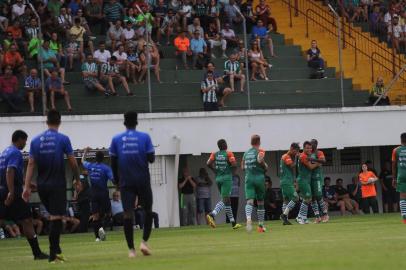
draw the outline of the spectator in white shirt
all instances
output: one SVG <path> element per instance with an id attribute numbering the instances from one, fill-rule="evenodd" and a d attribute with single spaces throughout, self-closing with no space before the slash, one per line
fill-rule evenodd
<path id="1" fill-rule="evenodd" d="M 119 44 L 118 46 L 118 50 L 113 53 L 113 57 L 114 55 L 117 59 L 116 64 L 118 65 L 120 73 L 121 72 L 126 72 L 127 70 L 127 55 L 123 44 Z M 129 78 L 129 74 L 126 75 L 128 75 L 127 77 Z"/>
<path id="2" fill-rule="evenodd" d="M 189 0 L 183 0 L 183 3 L 179 11 L 178 10 L 178 15 L 181 19 L 182 25 L 183 25 L 183 29 L 186 29 L 188 24 L 192 23 L 192 5 L 191 5 Z"/>
<path id="3" fill-rule="evenodd" d="M 105 43 L 104 41 L 100 41 L 99 44 L 99 49 L 94 52 L 94 58 L 98 64 L 107 63 L 108 59 L 110 59 L 111 55 L 110 51 L 106 50 L 105 47 Z"/>
<path id="4" fill-rule="evenodd" d="M 393 42 L 392 43 L 393 47 L 398 51 L 396 52 L 400 52 L 400 43 L 404 42 L 403 38 L 404 36 L 404 31 L 403 27 L 399 24 L 399 18 L 398 16 L 394 16 L 393 19 L 393 25 L 389 25 L 388 28 L 388 40 Z"/>
<path id="5" fill-rule="evenodd" d="M 111 208 L 113 223 L 115 225 L 122 225 L 123 223 L 123 215 L 124 211 L 123 209 L 119 191 L 115 191 L 114 193 L 113 191 L 113 197 L 111 201 Z"/>
<path id="6" fill-rule="evenodd" d="M 133 25 L 131 21 L 127 21 L 126 26 L 123 30 L 122 39 L 124 39 L 126 48 L 130 45 L 135 45 L 135 41 L 136 37 L 135 30 L 133 29 Z"/>
<path id="7" fill-rule="evenodd" d="M 200 34 L 200 38 L 204 39 L 204 30 L 201 26 L 200 19 L 198 18 L 194 18 L 193 20 L 193 24 L 188 25 L 188 31 L 190 36 L 194 36 L 194 34 L 197 30 Z"/>
<path id="8" fill-rule="evenodd" d="M 15 4 L 12 5 L 12 20 L 14 20 L 20 16 L 22 16 L 24 14 L 26 6 L 23 2 L 22 0 L 17 0 Z"/>
<path id="9" fill-rule="evenodd" d="M 234 30 L 230 28 L 230 24 L 228 23 L 227 23 L 224 25 L 224 29 L 221 30 L 221 37 L 227 41 L 227 46 L 230 47 L 237 47 L 239 42 L 239 40 L 237 36 L 235 34 Z"/>
<path id="10" fill-rule="evenodd" d="M 117 48 L 116 47 L 117 42 L 121 41 L 123 33 L 123 31 L 122 24 L 120 20 L 117 20 L 114 25 L 110 26 L 109 30 L 108 30 L 106 38 L 106 44 L 109 48 L 110 46 L 113 51 Z"/>

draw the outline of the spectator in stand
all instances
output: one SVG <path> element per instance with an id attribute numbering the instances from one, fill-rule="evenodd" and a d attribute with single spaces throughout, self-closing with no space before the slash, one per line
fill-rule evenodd
<path id="1" fill-rule="evenodd" d="M 220 25 L 220 18 L 219 20 L 220 12 L 220 7 L 216 0 L 208 0 L 207 11 L 207 22 L 209 25 L 213 23 L 216 28 L 217 31 L 219 32 L 221 28 Z"/>
<path id="2" fill-rule="evenodd" d="M 336 180 L 335 192 L 336 196 L 336 197 L 339 203 L 340 209 L 341 215 L 345 215 L 346 210 L 350 211 L 353 214 L 358 214 L 359 212 L 359 207 L 358 203 L 354 200 L 351 199 L 350 196 L 349 192 L 343 187 L 343 179 L 340 178 Z M 344 203 L 340 203 L 341 201 Z"/>
<path id="3" fill-rule="evenodd" d="M 91 54 L 87 55 L 86 60 L 82 65 L 81 69 L 82 71 L 83 81 L 86 89 L 92 91 L 96 90 L 104 94 L 106 97 L 110 95 L 110 92 L 105 89 L 98 79 L 98 66 L 96 62 L 94 61 L 93 57 Z"/>
<path id="4" fill-rule="evenodd" d="M 153 11 L 155 23 L 155 27 L 158 31 L 156 32 L 159 32 L 159 28 L 160 29 L 163 22 L 166 14 L 167 14 L 168 10 L 164 0 L 158 0 L 158 4 L 153 7 Z M 160 46 L 159 41 L 157 41 L 157 45 Z"/>
<path id="5" fill-rule="evenodd" d="M 75 40 L 75 37 L 71 34 L 67 42 L 65 50 L 65 54 L 68 60 L 68 69 L 69 71 L 73 71 L 74 67 L 73 69 L 74 60 L 78 60 L 82 63 L 85 57 L 82 49 L 81 48 L 81 43 Z"/>
<path id="6" fill-rule="evenodd" d="M 137 20 L 136 19 L 134 8 L 130 8 L 126 10 L 126 13 L 123 20 L 124 23 L 128 23 L 129 22 L 133 24 L 134 27 L 135 25 Z"/>
<path id="7" fill-rule="evenodd" d="M 270 177 L 269 176 L 265 176 L 265 201 L 264 203 L 266 216 L 265 219 L 268 220 L 275 220 L 279 219 L 281 213 L 280 209 L 281 208 L 277 206 L 276 199 L 276 195 L 272 188 L 272 182 Z"/>
<path id="8" fill-rule="evenodd" d="M 67 55 L 66 55 L 61 41 L 57 32 L 53 32 L 51 35 L 51 38 L 49 42 L 49 49 L 53 51 L 55 53 L 60 66 L 64 68 L 67 66 Z"/>
<path id="9" fill-rule="evenodd" d="M 201 0 L 196 0 L 194 5 L 193 8 L 193 13 L 195 18 L 198 18 L 201 24 L 204 28 L 207 28 L 208 24 L 207 23 L 207 19 L 206 15 L 207 7 L 205 1 Z"/>
<path id="10" fill-rule="evenodd" d="M 71 15 L 69 14 L 68 13 L 66 8 L 64 7 L 63 6 L 60 10 L 60 14 L 57 18 L 59 26 L 60 27 L 64 30 L 63 34 L 65 38 L 69 32 L 69 30 L 73 25 L 73 19 Z"/>
<path id="11" fill-rule="evenodd" d="M 84 16 L 83 10 L 81 7 L 78 11 L 77 15 L 78 16 L 74 17 L 74 22 L 77 17 L 80 21 L 80 26 L 81 26 L 85 29 L 85 33 L 87 37 L 91 40 L 94 40 L 96 38 L 93 34 L 85 17 Z"/>
<path id="12" fill-rule="evenodd" d="M 344 202 L 339 203 L 336 196 L 335 189 L 334 187 L 330 185 L 331 183 L 331 178 L 329 177 L 325 177 L 324 180 L 324 185 L 322 190 L 324 201 L 328 204 L 329 208 L 334 208 L 338 206 L 340 209 L 344 203 Z"/>
<path id="13" fill-rule="evenodd" d="M 187 29 L 187 26 L 192 23 L 192 6 L 189 0 L 183 0 L 180 2 L 182 2 L 181 6 L 177 13 L 180 19 L 183 29 Z"/>
<path id="14" fill-rule="evenodd" d="M 252 27 L 256 24 L 256 17 L 254 13 L 253 0 L 246 0 L 241 6 L 241 11 L 244 16 L 246 20 L 247 27 L 247 31 L 248 33 L 251 32 Z"/>
<path id="15" fill-rule="evenodd" d="M 116 96 L 117 92 L 115 88 L 115 85 L 120 84 L 122 84 L 126 92 L 127 92 L 127 96 L 132 96 L 133 94 L 130 90 L 127 81 L 125 77 L 120 74 L 118 65 L 117 64 L 117 58 L 113 55 L 108 61 L 107 63 L 103 63 L 101 66 L 100 79 L 103 83 L 108 84 L 108 88 L 112 93 L 112 95 Z"/>
<path id="16" fill-rule="evenodd" d="M 102 63 L 107 63 L 110 58 L 111 58 L 111 54 L 109 50 L 106 50 L 106 45 L 104 41 L 100 41 L 99 44 L 99 49 L 94 52 L 93 56 L 96 62 L 100 65 L 104 64 Z"/>
<path id="17" fill-rule="evenodd" d="M 38 70 L 34 68 L 30 70 L 30 75 L 25 79 L 24 88 L 26 92 L 28 99 L 30 107 L 30 112 L 34 113 L 35 109 L 34 105 L 35 97 L 40 97 L 42 94 L 41 80 L 38 76 Z"/>
<path id="18" fill-rule="evenodd" d="M 100 30 L 100 34 L 104 35 L 105 33 L 105 23 L 104 16 L 101 3 L 97 0 L 91 0 L 86 4 L 85 9 L 85 16 L 87 20 L 90 25 L 99 25 L 101 26 Z"/>
<path id="19" fill-rule="evenodd" d="M 31 58 L 38 53 L 38 46 L 40 41 L 39 38 L 39 29 L 37 20 L 35 18 L 31 18 L 30 20 L 30 24 L 25 30 L 25 36 L 28 42 L 27 50 L 28 56 L 29 54 Z M 32 54 L 32 49 L 33 51 L 34 47 L 36 47 L 35 52 L 36 53 Z M 31 47 L 30 45 L 31 43 Z"/>
<path id="20" fill-rule="evenodd" d="M 113 56 L 115 56 L 117 60 L 116 65 L 117 63 L 120 72 L 122 73 L 127 71 L 127 66 L 128 68 L 127 61 L 127 57 L 128 57 L 125 51 L 123 43 L 118 45 L 118 50 L 113 53 Z M 129 78 L 129 76 L 126 77 Z M 127 75 L 129 75 L 128 73 Z"/>
<path id="21" fill-rule="evenodd" d="M 127 58 L 128 62 L 127 69 L 127 75 L 133 83 L 135 83 L 139 80 L 137 80 L 137 75 L 142 71 L 145 75 L 146 69 L 146 65 L 141 65 L 140 58 L 138 53 L 135 49 L 135 47 L 132 43 L 128 46 L 127 53 Z"/>
<path id="22" fill-rule="evenodd" d="M 215 59 L 216 57 L 214 54 L 214 47 L 218 47 L 221 46 L 222 52 L 222 58 L 226 59 L 227 58 L 226 51 L 227 46 L 227 42 L 225 39 L 224 40 L 220 34 L 218 29 L 214 23 L 210 23 L 208 28 L 206 32 L 206 39 L 210 45 L 211 54 L 211 58 Z"/>
<path id="23" fill-rule="evenodd" d="M 13 43 L 17 44 L 18 49 L 21 50 L 24 48 L 24 51 L 27 51 L 27 43 L 24 39 L 23 41 L 23 32 L 21 28 L 20 23 L 18 20 L 14 20 L 16 21 L 12 22 L 12 25 L 8 26 L 7 31 L 8 32 L 12 34 L 13 41 L 14 41 Z"/>
<path id="24" fill-rule="evenodd" d="M 225 61 L 224 66 L 224 72 L 226 76 L 224 79 L 230 83 L 231 91 L 234 92 L 235 90 L 235 81 L 240 81 L 240 92 L 244 92 L 245 82 L 245 76 L 242 72 L 242 70 L 240 64 L 236 59 L 237 55 L 238 54 L 234 52 L 230 55 L 229 60 Z"/>
<path id="25" fill-rule="evenodd" d="M 60 73 L 60 76 L 63 84 L 69 84 L 69 82 L 65 81 L 65 69 L 60 67 L 55 51 L 50 49 L 50 41 L 48 40 L 44 40 L 41 48 L 39 52 L 39 57 L 43 59 L 44 72 L 47 77 L 51 76 L 50 70 L 55 70 Z"/>
<path id="26" fill-rule="evenodd" d="M 23 2 L 23 0 L 16 0 L 15 4 L 12 5 L 11 12 L 11 19 L 12 21 L 16 20 L 16 19 L 24 14 L 26 7 L 26 6 Z"/>
<path id="27" fill-rule="evenodd" d="M 403 44 L 405 35 L 403 27 L 399 24 L 399 16 L 393 16 L 393 26 L 391 23 L 388 27 L 388 31 L 387 29 L 388 35 L 388 42 L 391 42 L 393 47 L 395 48 L 398 53 L 400 53 L 401 49 L 401 44 Z"/>
<path id="28" fill-rule="evenodd" d="M 6 33 L 6 37 L 4 39 L 2 44 L 3 48 L 5 51 L 9 50 L 10 45 L 13 44 L 17 45 L 16 41 L 13 39 L 13 35 L 12 33 L 7 31 Z"/>
<path id="29" fill-rule="evenodd" d="M 9 50 L 4 54 L 2 66 L 4 67 L 9 66 L 12 68 L 14 74 L 21 74 L 25 77 L 27 70 L 26 64 L 25 66 L 24 60 L 20 53 L 17 51 L 17 47 L 15 44 L 11 44 Z"/>
<path id="30" fill-rule="evenodd" d="M 7 65 L 4 69 L 4 75 L 0 77 L 0 96 L 3 100 L 8 106 L 8 112 L 14 113 L 18 112 L 22 112 L 18 105 L 20 103 L 21 99 L 18 93 L 18 82 L 16 76 L 13 75 L 11 66 Z"/>
<path id="31" fill-rule="evenodd" d="M 59 0 L 49 0 L 47 4 L 46 8 L 49 12 L 52 17 L 58 17 L 60 15 L 60 11 L 63 4 L 63 2 Z"/>
<path id="32" fill-rule="evenodd" d="M 190 41 L 190 48 L 192 52 L 192 56 L 193 60 L 192 68 L 194 69 L 198 68 L 201 69 L 206 65 L 205 61 L 206 62 L 208 58 L 207 53 L 207 45 L 203 38 L 201 36 L 200 32 L 196 30 L 193 35 L 193 37 Z"/>
<path id="33" fill-rule="evenodd" d="M 123 211 L 122 203 L 120 197 L 120 192 L 118 191 L 114 191 L 112 196 L 111 205 L 111 209 L 112 215 L 113 225 L 119 226 L 123 225 L 124 209 Z"/>
<path id="34" fill-rule="evenodd" d="M 207 73 L 212 72 L 214 77 L 217 81 L 219 83 L 224 83 L 224 79 L 225 75 L 222 73 L 216 71 L 215 66 L 213 62 L 208 62 L 206 68 L 206 72 L 203 77 L 203 79 L 206 79 L 207 77 Z"/>
<path id="35" fill-rule="evenodd" d="M 307 58 L 308 66 L 311 68 L 316 70 L 319 75 L 317 76 L 320 78 L 326 78 L 324 75 L 324 61 L 321 55 L 321 52 L 317 45 L 317 41 L 312 39 L 311 43 L 311 47 L 308 49 L 307 54 Z"/>
<path id="36" fill-rule="evenodd" d="M 195 179 L 191 176 L 187 167 L 184 167 L 182 173 L 182 178 L 179 179 L 178 183 L 178 187 L 183 198 L 184 209 L 182 215 L 182 226 L 195 225 L 196 223 L 196 207 L 195 190 L 197 185 Z"/>
<path id="37" fill-rule="evenodd" d="M 272 39 L 270 35 L 268 35 L 268 31 L 266 27 L 264 25 L 262 20 L 258 20 L 256 25 L 252 28 L 252 32 L 251 35 L 252 41 L 257 40 L 260 45 L 260 47 L 268 46 L 269 52 L 271 57 L 275 57 L 273 43 Z"/>
<path id="38" fill-rule="evenodd" d="M 1 7 L 0 10 L 0 29 L 2 32 L 6 32 L 7 26 L 8 28 L 8 22 L 9 24 L 8 18 L 5 16 L 2 15 L 6 15 L 1 13 Z"/>
<path id="39" fill-rule="evenodd" d="M 224 10 L 224 20 L 226 23 L 233 24 L 239 24 L 242 22 L 242 18 L 236 10 L 236 7 L 239 11 L 240 10 L 239 6 L 236 4 L 235 0 L 229 0 L 229 3 L 225 4 L 224 7 L 223 12 Z"/>
<path id="40" fill-rule="evenodd" d="M 267 5 L 265 0 L 260 0 L 258 5 L 256 6 L 255 11 L 255 15 L 257 16 L 258 22 L 260 19 L 267 28 L 269 28 L 267 30 L 271 31 L 271 30 L 276 33 L 277 33 L 277 25 L 276 20 L 272 17 L 271 16 L 271 8 Z M 272 29 L 269 27 L 272 26 Z"/>
<path id="41" fill-rule="evenodd" d="M 200 35 L 200 38 L 204 39 L 205 35 L 204 34 L 204 30 L 200 23 L 200 19 L 198 18 L 194 18 L 193 20 L 193 24 L 188 25 L 188 31 L 190 36 L 193 37 L 195 32 L 198 31 Z"/>
<path id="42" fill-rule="evenodd" d="M 213 182 L 210 178 L 205 168 L 200 168 L 198 177 L 196 177 L 196 183 L 197 187 L 196 188 L 197 210 L 198 214 L 197 219 L 199 225 L 202 225 L 202 220 L 205 220 L 205 216 L 211 212 L 211 198 L 210 187 L 212 186 Z"/>
<path id="43" fill-rule="evenodd" d="M 370 93 L 368 101 L 369 105 L 373 105 L 380 97 L 382 97 L 378 103 L 376 104 L 379 105 L 390 105 L 390 100 L 386 93 L 386 89 L 385 89 L 383 77 L 379 76 L 381 77 L 378 77 L 376 82 L 372 87 L 370 91 Z"/>
<path id="44" fill-rule="evenodd" d="M 104 4 L 103 13 L 106 21 L 111 27 L 118 19 L 119 21 L 124 13 L 123 10 L 123 6 L 116 0 L 109 0 L 108 2 Z"/>
<path id="45" fill-rule="evenodd" d="M 368 166 L 365 162 L 363 165 L 362 163 L 361 171 L 359 175 L 359 180 L 361 185 L 362 199 L 362 207 L 364 214 L 370 214 L 370 208 L 372 208 L 373 213 L 378 213 L 379 211 L 378 206 L 378 202 L 376 197 L 376 193 L 375 182 L 379 180 L 377 176 L 370 170 L 369 170 Z"/>
<path id="46" fill-rule="evenodd" d="M 136 43 L 137 37 L 135 31 L 133 27 L 133 23 L 129 21 L 127 21 L 124 29 L 123 30 L 122 39 L 124 42 L 125 48 L 128 48 L 129 45 L 135 45 Z"/>
<path id="47" fill-rule="evenodd" d="M 268 80 L 270 79 L 267 76 L 267 68 L 271 68 L 273 66 L 267 62 L 262 53 L 258 45 L 258 41 L 253 41 L 251 47 L 251 48 L 248 52 L 248 56 L 250 65 L 252 70 L 251 75 L 251 80 L 255 81 L 258 72 L 261 79 Z"/>
<path id="48" fill-rule="evenodd" d="M 201 84 L 201 89 L 203 101 L 203 106 L 205 111 L 218 111 L 219 105 L 224 107 L 225 98 L 233 92 L 230 88 L 221 86 L 219 85 L 221 80 L 216 77 L 214 71 L 208 70 L 204 79 Z M 221 98 L 218 100 L 217 96 Z"/>
<path id="49" fill-rule="evenodd" d="M 115 25 L 111 25 L 107 33 L 106 38 L 106 42 L 105 44 L 109 47 L 111 47 L 111 49 L 113 52 L 116 48 L 117 43 L 121 41 L 121 42 L 125 41 L 123 39 L 123 29 L 121 25 L 121 20 L 117 19 L 114 24 Z"/>
<path id="50" fill-rule="evenodd" d="M 174 43 L 176 50 L 175 55 L 179 58 L 180 58 L 185 69 L 189 69 L 187 62 L 187 56 L 191 56 L 192 54 L 191 50 L 190 49 L 190 41 L 188 37 L 187 36 L 187 31 L 179 31 L 178 37 L 175 38 Z"/>
<path id="51" fill-rule="evenodd" d="M 347 189 L 350 195 L 350 198 L 354 200 L 360 205 L 362 201 L 361 188 L 359 182 L 359 177 L 357 176 L 353 176 L 352 179 L 352 183 L 347 185 Z"/>
<path id="52" fill-rule="evenodd" d="M 388 159 L 384 164 L 383 168 L 379 176 L 382 189 L 382 196 L 383 208 L 385 213 L 394 212 L 398 212 L 399 196 L 399 194 L 393 186 L 392 183 L 393 178 L 392 171 L 391 163 Z"/>
<path id="53" fill-rule="evenodd" d="M 177 26 L 178 28 L 178 24 L 177 20 L 176 15 L 172 9 L 169 9 L 167 14 L 164 18 L 162 23 L 160 29 L 157 30 L 157 42 L 159 43 L 161 39 L 161 35 L 165 35 L 167 39 L 166 45 L 169 46 L 170 44 L 170 37 Z"/>
<path id="54" fill-rule="evenodd" d="M 139 41 L 140 46 L 141 44 L 141 49 L 139 49 L 139 56 L 142 68 L 141 67 L 141 72 L 139 78 L 139 82 L 143 82 L 146 73 L 146 69 L 149 68 L 153 70 L 155 75 L 158 82 L 161 83 L 160 76 L 160 56 L 159 51 L 157 47 L 153 42 L 149 43 L 149 45 L 144 41 Z M 150 60 L 150 64 L 147 64 L 147 50 L 149 50 L 150 55 L 151 59 Z"/>
<path id="55" fill-rule="evenodd" d="M 373 8 L 373 11 L 370 13 L 369 18 L 369 24 L 371 32 L 375 34 L 379 34 L 382 33 L 382 29 L 384 29 L 384 24 L 380 9 L 379 5 L 375 5 Z"/>
<path id="56" fill-rule="evenodd" d="M 21 232 L 19 226 L 11 220 L 5 220 L 4 223 L 5 224 L 4 228 L 7 233 L 8 234 L 10 238 L 21 238 Z"/>
<path id="57" fill-rule="evenodd" d="M 230 48 L 237 47 L 239 42 L 239 38 L 236 35 L 233 29 L 230 28 L 230 24 L 229 23 L 225 23 L 223 28 L 220 33 L 222 38 L 226 40 L 227 47 Z"/>
<path id="58" fill-rule="evenodd" d="M 78 16 L 77 15 L 80 8 L 80 5 L 78 4 L 78 0 L 70 0 L 69 4 L 66 6 L 71 10 L 71 14 L 74 16 Z M 65 3 L 66 4 L 67 0 Z"/>
<path id="59" fill-rule="evenodd" d="M 59 97 L 63 97 L 65 101 L 68 111 L 72 111 L 72 108 L 70 102 L 70 97 L 68 91 L 65 90 L 62 82 L 61 78 L 58 77 L 58 73 L 57 69 L 53 69 L 51 72 L 50 76 L 45 82 L 45 88 L 48 95 L 49 93 L 51 104 L 51 109 L 56 109 L 55 103 L 55 99 Z"/>

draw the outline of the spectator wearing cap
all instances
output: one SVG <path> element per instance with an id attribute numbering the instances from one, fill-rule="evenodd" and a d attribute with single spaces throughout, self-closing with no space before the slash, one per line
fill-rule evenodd
<path id="1" fill-rule="evenodd" d="M 8 112 L 14 113 L 15 112 L 19 112 L 21 111 L 18 105 L 19 102 L 20 104 L 20 98 L 18 94 L 18 82 L 16 76 L 14 76 L 12 72 L 12 68 L 10 65 L 6 65 L 4 69 L 4 75 L 0 77 L 0 96 L 3 100 L 8 106 Z"/>
<path id="2" fill-rule="evenodd" d="M 109 96 L 110 94 L 103 86 L 99 81 L 98 78 L 98 66 L 96 62 L 94 61 L 93 56 L 94 55 L 91 54 L 87 55 L 86 60 L 82 65 L 81 71 L 82 70 L 83 81 L 86 88 L 87 89 L 91 91 L 96 90 L 103 93 L 105 96 Z"/>
<path id="3" fill-rule="evenodd" d="M 106 45 L 104 41 L 100 41 L 99 44 L 99 49 L 94 52 L 93 55 L 95 61 L 100 65 L 104 63 L 107 63 L 111 56 L 111 55 L 110 51 L 106 49 Z"/>
<path id="4" fill-rule="evenodd" d="M 38 70 L 34 68 L 30 70 L 30 75 L 25 78 L 24 87 L 26 94 L 27 95 L 30 108 L 30 112 L 34 112 L 35 111 L 34 102 L 35 97 L 37 97 L 41 96 L 42 92 L 41 81 L 38 76 Z"/>
<path id="5" fill-rule="evenodd" d="M 192 57 L 193 61 L 192 68 L 195 69 L 198 67 L 201 68 L 205 66 L 205 63 L 207 59 L 207 45 L 205 41 L 201 36 L 199 31 L 195 30 L 192 38 L 190 41 L 190 48 L 192 52 Z"/>
<path id="6" fill-rule="evenodd" d="M 117 58 L 113 55 L 107 62 L 102 64 L 101 66 L 100 79 L 103 83 L 108 85 L 109 89 L 112 93 L 112 95 L 117 95 L 117 92 L 115 88 L 115 85 L 120 84 L 122 84 L 124 88 L 127 93 L 127 96 L 132 96 L 133 94 L 130 90 L 127 81 L 125 77 L 120 74 L 118 65 L 117 64 Z"/>
<path id="7" fill-rule="evenodd" d="M 58 98 L 64 98 L 64 100 L 68 109 L 68 111 L 72 111 L 72 109 L 70 101 L 70 96 L 68 92 L 64 88 L 61 78 L 58 77 L 58 71 L 55 67 L 51 72 L 50 76 L 45 82 L 45 87 L 47 94 L 49 94 L 50 98 L 51 106 L 52 109 L 56 109 L 55 103 L 55 99 Z"/>
<path id="8" fill-rule="evenodd" d="M 188 25 L 188 29 L 189 35 L 193 37 L 195 32 L 198 31 L 200 35 L 200 36 L 203 40 L 205 36 L 204 34 L 204 30 L 202 26 L 201 28 L 200 19 L 198 18 L 194 18 L 192 24 Z"/>
<path id="9" fill-rule="evenodd" d="M 43 59 L 44 72 L 47 77 L 50 77 L 51 75 L 50 71 L 55 70 L 60 73 L 59 74 L 63 84 L 68 84 L 70 83 L 65 80 L 65 69 L 60 67 L 59 62 L 57 58 L 57 55 L 54 50 L 51 50 L 49 46 L 50 44 L 49 40 L 44 40 L 41 48 L 39 52 L 39 57 Z"/>
<path id="10" fill-rule="evenodd" d="M 216 47 L 220 47 L 221 45 L 222 52 L 222 56 L 225 60 L 227 58 L 226 51 L 227 45 L 227 41 L 221 37 L 215 23 L 210 23 L 209 26 L 208 30 L 206 32 L 206 39 L 210 45 L 211 54 L 211 58 L 215 59 L 216 57 L 214 54 L 214 48 Z"/>
<path id="11" fill-rule="evenodd" d="M 117 19 L 114 24 L 115 25 L 111 25 L 107 33 L 106 38 L 106 44 L 109 48 L 110 46 L 113 52 L 114 51 L 118 42 L 123 41 L 122 39 L 123 35 L 123 29 L 121 25 L 121 20 Z"/>
<path id="12" fill-rule="evenodd" d="M 261 47 L 268 46 L 270 56 L 275 57 L 273 43 L 272 39 L 270 35 L 268 35 L 268 30 L 264 25 L 263 21 L 262 20 L 258 20 L 256 25 L 252 28 L 252 32 L 251 34 L 252 40 L 257 40 Z"/>
<path id="13" fill-rule="evenodd" d="M 175 55 L 176 53 L 176 56 L 181 58 L 182 63 L 185 69 L 189 69 L 187 62 L 187 56 L 190 56 L 192 53 L 190 49 L 190 41 L 188 37 L 187 36 L 187 31 L 179 31 L 179 35 L 175 38 L 174 43 L 176 50 Z"/>

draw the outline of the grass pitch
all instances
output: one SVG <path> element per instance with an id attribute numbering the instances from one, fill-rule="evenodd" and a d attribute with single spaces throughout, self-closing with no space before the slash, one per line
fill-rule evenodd
<path id="1" fill-rule="evenodd" d="M 268 232 L 264 234 L 253 232 L 249 235 L 244 228 L 234 232 L 229 226 L 221 226 L 215 229 L 211 229 L 205 226 L 174 229 L 161 229 L 153 231 L 150 243 L 154 256 L 144 257 L 137 251 L 137 259 L 127 259 L 127 249 L 122 231 L 108 232 L 106 242 L 94 242 L 93 234 L 63 235 L 61 241 L 64 254 L 69 261 L 63 264 L 51 265 L 44 261 L 33 261 L 28 245 L 24 239 L 0 240 L 0 270 L 70 269 L 93 270 L 146 269 L 187 270 L 202 269 L 206 270 L 225 269 L 273 269 L 301 269 L 341 269 L 401 269 L 406 267 L 406 225 L 401 224 L 399 214 L 389 215 L 334 217 L 326 224 L 317 224 L 284 226 L 278 221 L 267 223 Z M 47 250 L 47 237 L 40 237 L 40 243 L 43 250 Z M 142 234 L 137 230 L 135 237 L 138 245 Z"/>

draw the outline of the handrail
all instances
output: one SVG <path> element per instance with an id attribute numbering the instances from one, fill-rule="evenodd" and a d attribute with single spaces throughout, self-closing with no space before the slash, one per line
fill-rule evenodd
<path id="1" fill-rule="evenodd" d="M 406 71 L 406 63 L 402 68 L 395 76 L 391 81 L 388 86 L 385 90 L 383 94 L 380 95 L 378 99 L 377 99 L 373 105 L 374 106 L 376 106 L 383 97 L 387 95 L 392 88 L 395 83 L 400 77 L 402 74 L 402 73 Z"/>

